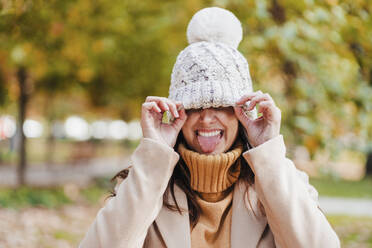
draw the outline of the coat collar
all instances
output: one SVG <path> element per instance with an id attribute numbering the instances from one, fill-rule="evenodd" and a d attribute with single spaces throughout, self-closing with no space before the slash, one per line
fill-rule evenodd
<path id="1" fill-rule="evenodd" d="M 247 188 L 242 181 L 239 181 L 235 184 L 232 209 L 231 243 L 231 248 L 252 247 L 257 247 L 263 233 L 267 224 L 267 220 L 265 214 L 260 211 L 260 202 L 256 193 L 254 184 Z"/>
<path id="2" fill-rule="evenodd" d="M 243 182 L 239 181 L 234 185 L 234 190 L 232 210 L 231 243 L 231 248 L 250 247 L 256 247 L 267 224 L 266 216 L 260 212 L 260 205 L 254 185 L 247 188 Z M 172 211 L 163 206 L 156 220 L 160 232 L 167 247 L 171 248 L 175 247 L 182 248 L 191 248 L 190 231 L 189 216 L 187 211 L 188 207 L 185 193 L 177 186 L 175 184 L 175 196 L 181 209 L 187 210 L 181 215 L 177 211 Z M 248 194 L 250 201 L 248 201 L 247 194 Z M 173 199 L 170 195 L 168 199 Z"/>
<path id="3" fill-rule="evenodd" d="M 185 211 L 181 214 L 177 211 L 173 211 L 169 209 L 163 205 L 155 221 L 157 223 L 159 230 L 166 245 L 166 247 L 173 248 L 173 247 L 182 248 L 191 248 L 190 227 L 189 220 L 188 207 L 186 195 L 176 184 L 174 190 L 175 197 L 180 208 Z M 170 192 L 169 193 L 168 198 L 172 204 L 174 204 L 173 199 Z"/>

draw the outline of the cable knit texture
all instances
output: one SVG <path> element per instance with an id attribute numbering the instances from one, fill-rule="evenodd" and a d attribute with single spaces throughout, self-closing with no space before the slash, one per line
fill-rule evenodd
<path id="1" fill-rule="evenodd" d="M 174 65 L 172 72 L 168 98 L 172 100 L 182 102 L 185 109 L 190 109 L 235 106 L 235 103 L 244 95 L 253 92 L 252 82 L 249 70 L 249 66 L 247 60 L 237 49 L 242 37 L 242 29 L 240 21 L 230 11 L 216 7 L 205 8 L 197 12 L 193 17 L 188 26 L 187 34 L 190 45 L 180 52 Z M 246 110 L 248 117 L 252 119 L 257 118 L 257 111 L 254 109 L 250 111 Z"/>
<path id="2" fill-rule="evenodd" d="M 170 89 L 169 90 L 169 98 L 176 101 L 181 101 L 186 109 L 195 108 L 224 107 L 229 106 L 234 106 L 236 101 L 242 96 L 253 91 L 252 84 L 247 61 L 238 50 L 223 43 L 214 43 L 202 41 L 190 45 L 183 50 L 178 56 L 172 72 Z"/>

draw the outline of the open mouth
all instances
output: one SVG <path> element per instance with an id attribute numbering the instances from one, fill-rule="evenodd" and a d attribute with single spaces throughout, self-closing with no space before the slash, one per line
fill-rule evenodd
<path id="1" fill-rule="evenodd" d="M 197 129 L 196 134 L 198 137 L 199 135 L 205 137 L 220 136 L 222 136 L 223 132 L 223 130 L 219 130 L 207 131 L 198 130 Z"/>
<path id="2" fill-rule="evenodd" d="M 214 129 L 212 130 L 196 130 L 196 136 L 200 146 L 203 153 L 209 153 L 213 152 L 220 141 L 221 141 L 224 131 L 220 129 Z"/>

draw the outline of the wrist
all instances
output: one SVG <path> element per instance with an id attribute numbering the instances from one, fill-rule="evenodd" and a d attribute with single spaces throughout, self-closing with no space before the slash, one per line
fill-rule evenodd
<path id="1" fill-rule="evenodd" d="M 275 138 L 280 135 L 279 132 L 278 134 L 272 135 L 265 137 L 264 137 L 256 142 L 250 143 L 253 148 L 256 147 L 257 147 Z"/>
<path id="2" fill-rule="evenodd" d="M 150 139 L 156 142 L 170 147 L 170 146 L 163 138 L 158 136 L 159 135 L 145 135 L 144 133 L 143 138 L 145 138 Z"/>

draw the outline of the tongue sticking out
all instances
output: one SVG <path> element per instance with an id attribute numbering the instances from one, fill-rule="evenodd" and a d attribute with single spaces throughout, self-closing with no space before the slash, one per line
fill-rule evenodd
<path id="1" fill-rule="evenodd" d="M 198 135 L 197 138 L 203 152 L 205 153 L 209 153 L 214 151 L 221 138 L 219 133 L 219 135 L 213 136 L 211 136 L 207 137 Z"/>

